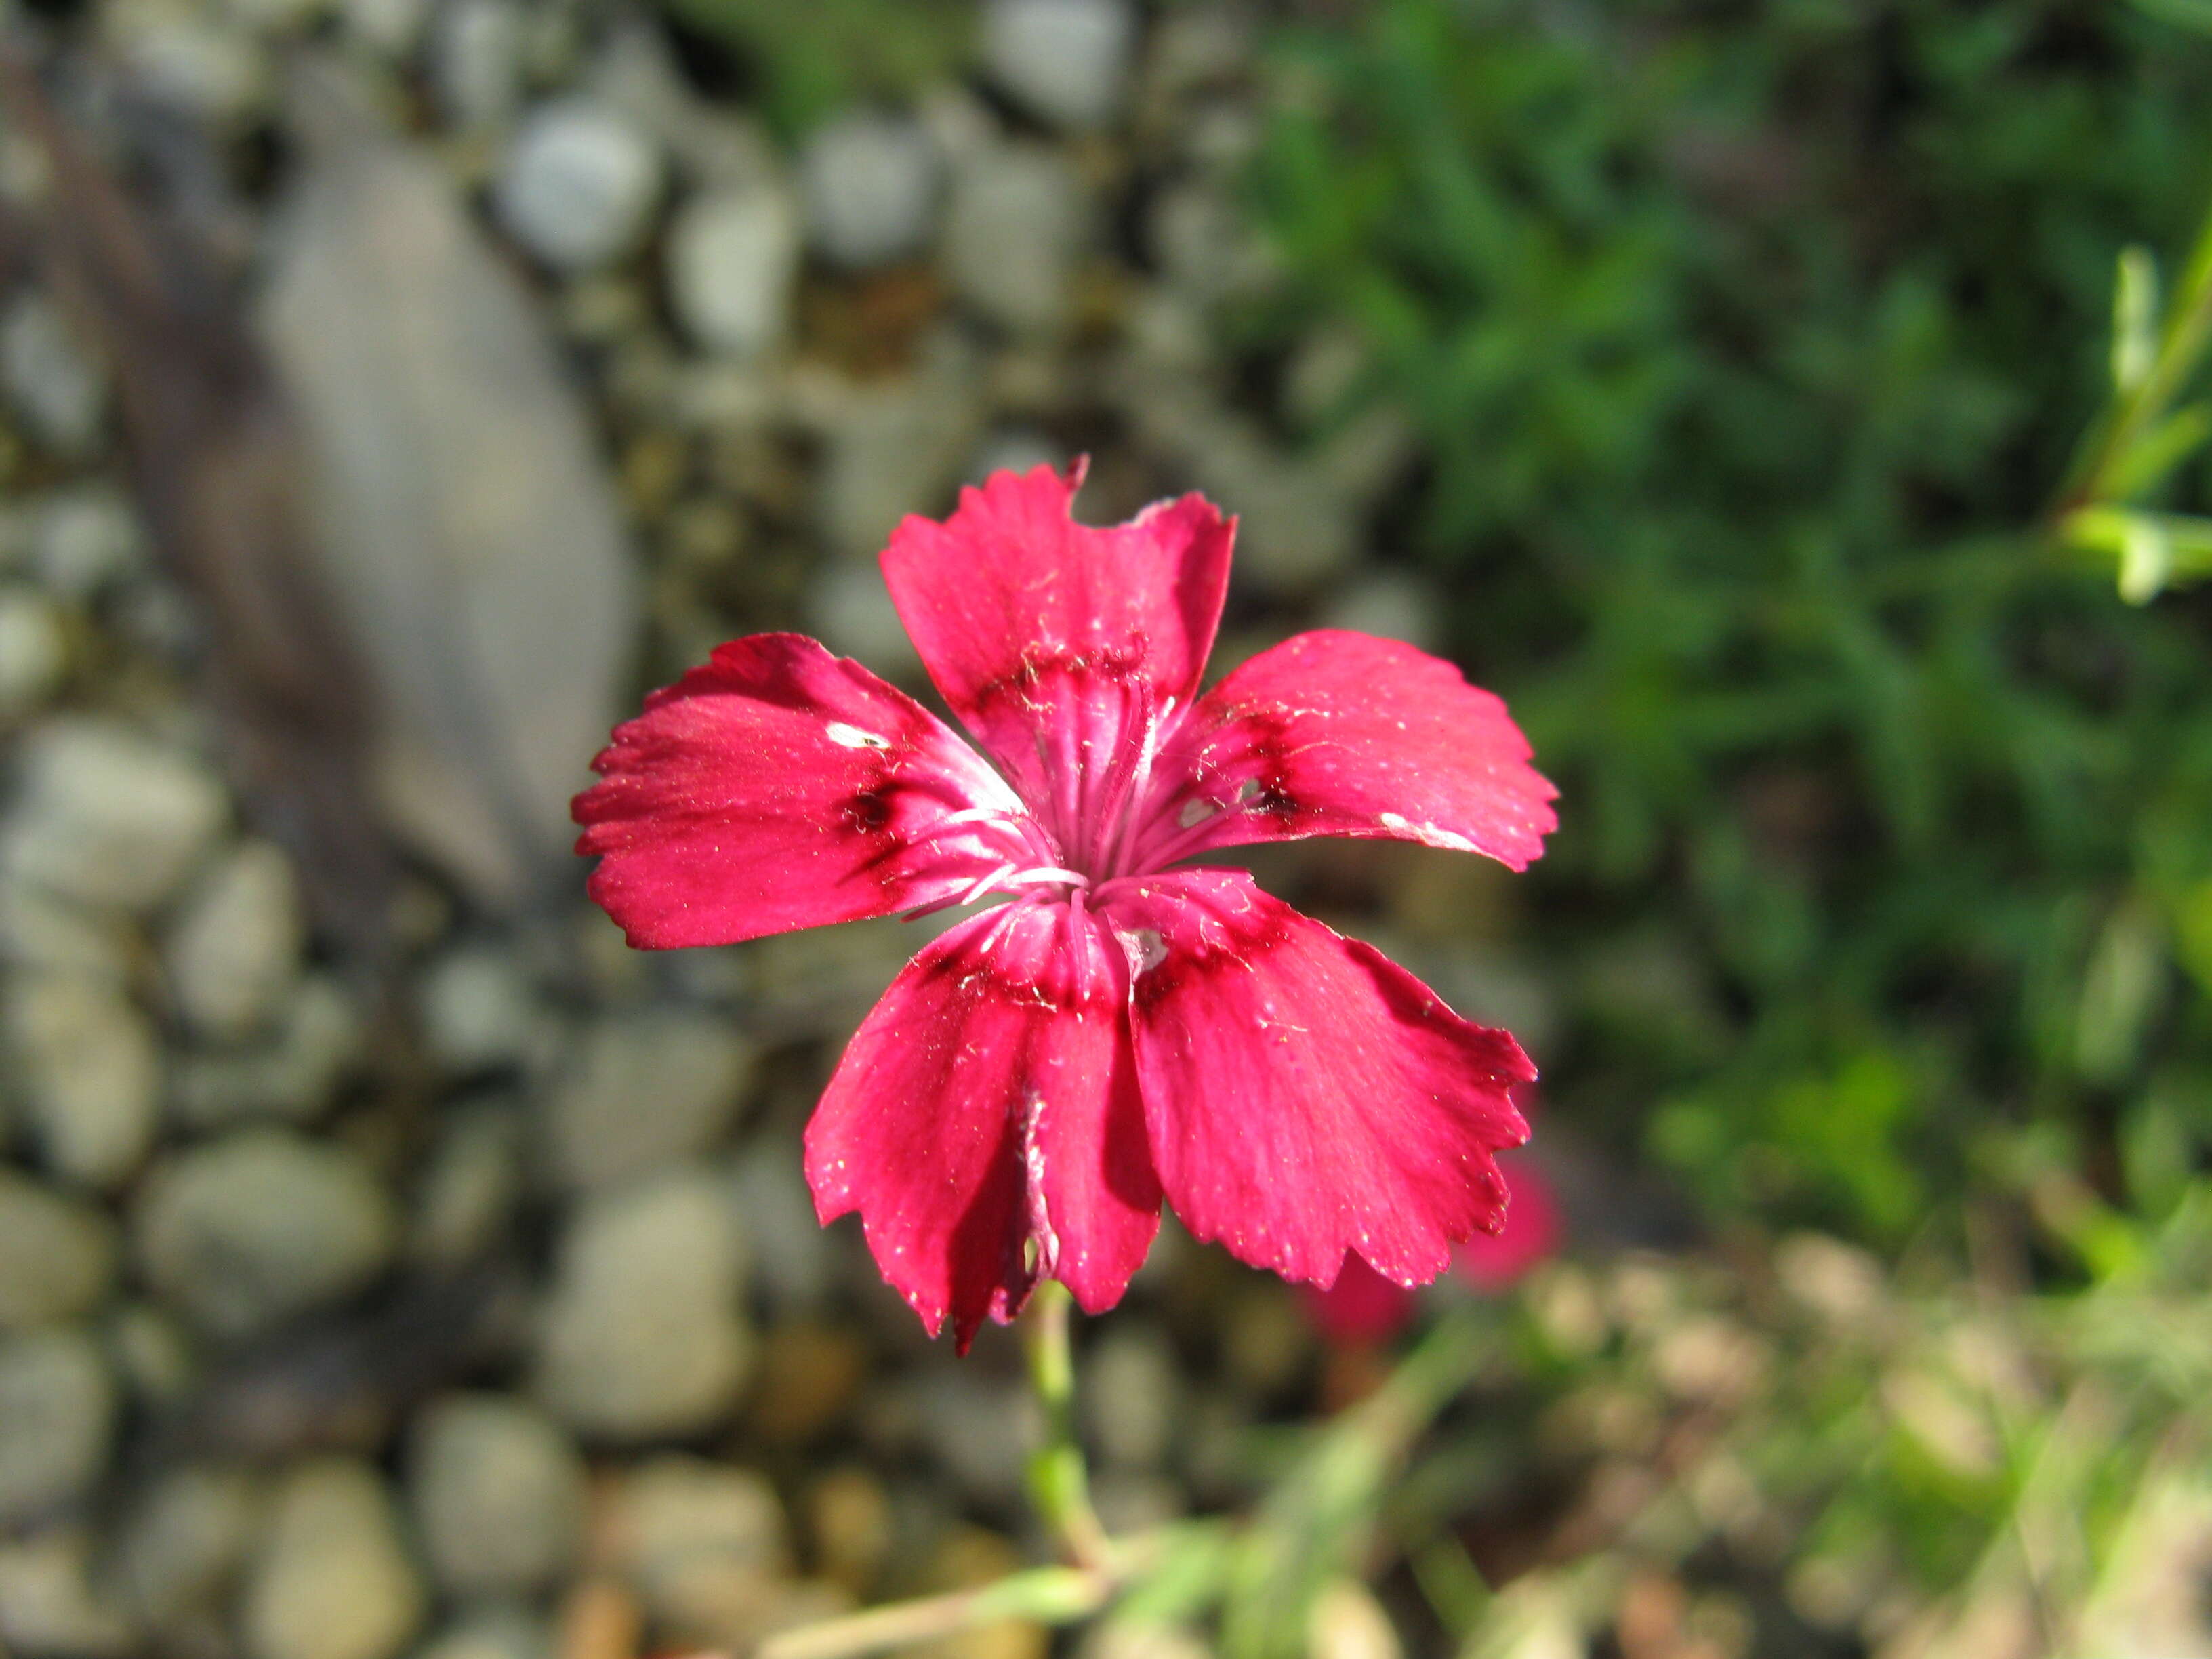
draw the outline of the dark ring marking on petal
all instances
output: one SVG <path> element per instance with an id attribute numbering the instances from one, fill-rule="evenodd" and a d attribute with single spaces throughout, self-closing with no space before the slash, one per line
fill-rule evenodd
<path id="1" fill-rule="evenodd" d="M 1051 673 L 1090 674 L 1111 678 L 1136 678 L 1149 656 L 1139 641 L 1121 647 L 1099 647 L 1082 652 L 1035 644 L 1024 650 L 1018 668 L 978 686 L 973 702 L 981 708 L 1009 696 L 1028 702 L 1030 691 Z"/>
<path id="2" fill-rule="evenodd" d="M 845 822 L 856 831 L 872 835 L 883 831 L 890 822 L 892 809 L 884 787 L 879 786 L 856 793 L 842 805 Z"/>

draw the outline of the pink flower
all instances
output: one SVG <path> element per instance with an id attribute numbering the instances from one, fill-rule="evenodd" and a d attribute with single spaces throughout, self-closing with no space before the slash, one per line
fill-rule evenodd
<path id="1" fill-rule="evenodd" d="M 823 1223 L 857 1209 L 876 1261 L 934 1335 L 948 1318 L 963 1350 L 985 1317 L 1011 1320 L 1041 1276 L 1060 1279 L 1092 1313 L 1116 1303 L 1152 1243 L 1164 1194 L 1194 1234 L 1290 1279 L 1330 1285 L 1351 1251 L 1401 1285 L 1433 1279 L 1458 1240 L 1501 1225 L 1506 1195 L 1492 1154 L 1527 1137 L 1506 1091 L 1534 1072 L 1511 1036 L 1462 1021 L 1410 974 L 1261 891 L 1241 870 L 1169 866 L 1219 848 L 1321 835 L 1390 837 L 1486 854 L 1518 870 L 1540 854 L 1554 797 L 1501 702 L 1443 662 L 1403 645 L 1338 630 L 1297 635 L 1197 694 L 1225 592 L 1234 523 L 1192 495 L 1104 530 L 1072 520 L 1082 466 L 994 475 L 944 523 L 907 518 L 881 561 L 892 598 L 938 689 L 997 769 L 912 698 L 805 636 L 767 634 L 728 642 L 616 731 L 576 808 L 594 896 L 641 948 L 723 944 L 800 927 L 1012 896 L 934 939 L 902 972 L 852 1039 L 806 1132 L 806 1172 Z"/>

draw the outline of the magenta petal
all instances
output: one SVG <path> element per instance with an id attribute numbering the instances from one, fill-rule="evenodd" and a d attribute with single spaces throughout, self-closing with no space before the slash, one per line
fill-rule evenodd
<path id="1" fill-rule="evenodd" d="M 1131 963 L 1131 1028 L 1154 1162 L 1169 1202 L 1194 1235 L 1291 1279 L 1333 1284 L 1349 1249 L 1398 1284 L 1425 1283 L 1446 1267 L 1453 1243 L 1500 1225 L 1506 1193 L 1492 1153 L 1524 1141 L 1528 1130 L 1506 1091 L 1534 1072 L 1511 1036 L 1461 1020 L 1426 987 L 1365 945 L 1346 939 L 1257 889 L 1245 872 L 1203 868 L 1110 884 L 1098 904 Z"/>
<path id="2" fill-rule="evenodd" d="M 1161 1191 L 1151 1160 L 1130 1050 L 1120 951 L 1093 915 L 1064 902 L 1034 900 L 972 917 L 933 942 L 900 975 L 854 1036 L 806 1131 L 806 1170 L 823 1222 L 858 1209 L 877 1264 L 935 1335 L 949 1316 L 963 1352 L 985 1317 L 1010 1320 L 1040 1277 L 1060 1278 L 1093 1313 L 1117 1302 L 1156 1232 Z"/>
<path id="3" fill-rule="evenodd" d="M 588 890 L 641 948 L 726 944 L 773 933 L 896 912 L 956 897 L 1000 873 L 1053 862 L 1047 843 L 1003 780 L 934 715 L 860 666 L 798 635 L 759 635 L 718 647 L 709 663 L 649 697 L 641 715 L 620 726 L 593 764 L 603 780 L 575 799 L 580 853 L 601 856 Z"/>
<path id="4" fill-rule="evenodd" d="M 1075 523 L 1070 509 L 1085 467 L 1079 461 L 1063 475 L 1044 465 L 1020 474 L 1005 471 L 963 492 L 957 511 L 944 524 L 911 515 L 899 526 L 881 560 L 890 593 L 934 682 L 960 720 L 1018 776 L 1034 761 L 1032 737 L 1044 707 L 1066 696 L 1070 678 L 1144 684 L 1146 706 L 1191 701 L 1211 648 L 1226 588 L 1234 524 L 1196 495 L 1156 504 L 1127 524 L 1100 529 Z"/>
<path id="5" fill-rule="evenodd" d="M 1302 634 L 1240 665 L 1198 702 L 1159 756 L 1140 846 L 1152 867 L 1220 847 L 1322 835 L 1400 838 L 1489 855 L 1517 870 L 1541 854 L 1543 837 L 1556 828 L 1553 786 L 1529 766 L 1529 745 L 1497 696 L 1468 684 L 1455 665 L 1404 644 L 1339 629 Z"/>

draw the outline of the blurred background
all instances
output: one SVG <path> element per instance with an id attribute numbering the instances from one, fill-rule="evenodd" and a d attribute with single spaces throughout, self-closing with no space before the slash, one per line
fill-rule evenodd
<path id="1" fill-rule="evenodd" d="M 2187 260 L 2212 195 L 2212 7 L 2194 0 L 3 0 L 0 204 L 0 1650 L 27 1659 L 599 1659 L 752 1645 L 775 1628 L 1044 1559 L 1020 1491 L 1030 1411 L 1007 1333 L 957 1362 L 879 1282 L 852 1225 L 815 1227 L 797 1137 L 842 1042 L 922 935 L 894 921 L 659 957 L 634 954 L 583 897 L 565 806 L 610 724 L 726 636 L 797 628 L 919 686 L 872 562 L 892 523 L 994 468 L 1090 454 L 1092 522 L 1196 488 L 1243 517 L 1222 665 L 1304 626 L 1364 628 L 1446 653 L 1507 698 L 1562 791 L 1560 834 L 1528 875 L 1410 846 L 1309 842 L 1253 860 L 1274 890 L 1405 961 L 1467 1015 L 1516 1030 L 1544 1071 L 1510 1232 L 1418 1297 L 1361 1275 L 1304 1294 L 1167 1230 L 1124 1306 L 1079 1330 L 1083 1425 L 1112 1525 L 1182 1524 L 1163 1569 L 1108 1619 L 1066 1634 L 1009 1622 L 940 1643 L 939 1657 L 1717 1659 L 2212 1654 L 2212 609 L 2177 585 L 2212 560 L 2192 368 L 2212 319 L 2212 265 Z"/>

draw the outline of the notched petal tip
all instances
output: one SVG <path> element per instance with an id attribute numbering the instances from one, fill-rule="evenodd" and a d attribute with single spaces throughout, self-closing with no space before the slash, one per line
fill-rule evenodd
<path id="1" fill-rule="evenodd" d="M 1153 505 L 1124 525 L 1093 528 L 1073 519 L 1072 501 L 1085 471 L 1079 460 L 1062 473 L 1048 466 L 996 473 L 963 491 L 955 512 L 942 522 L 911 515 L 898 526 L 880 560 L 892 599 L 935 684 L 956 714 L 1012 772 L 1019 773 L 1040 719 L 1025 690 L 1042 670 L 1143 682 L 1156 705 L 1187 705 L 1196 692 L 1225 597 L 1233 524 L 1196 495 Z"/>
<path id="2" fill-rule="evenodd" d="M 642 713 L 617 727 L 593 763 L 600 780 L 573 800 L 580 854 L 600 858 L 587 890 L 633 940 L 648 949 L 726 944 L 781 931 L 900 912 L 941 901 L 998 871 L 1028 866 L 1034 830 L 1000 779 L 939 721 L 904 694 L 805 636 L 778 633 L 727 641 L 704 664 L 647 698 Z"/>
<path id="3" fill-rule="evenodd" d="M 931 944 L 904 969 L 854 1036 L 805 1133 L 806 1168 L 818 1215 L 826 1221 L 856 1209 L 877 1265 L 934 1334 L 949 1321 L 963 1352 L 985 1320 L 1011 1321 L 1041 1277 L 1058 1277 L 1093 1311 L 1118 1301 L 1154 1236 L 1160 1202 L 1130 1055 L 1121 981 L 1096 920 L 1070 904 L 1040 898 L 972 917 Z"/>
<path id="4" fill-rule="evenodd" d="M 1557 825 L 1555 786 L 1533 768 L 1528 740 L 1496 695 L 1468 683 L 1456 665 L 1406 645 L 1342 629 L 1301 634 L 1236 668 L 1198 702 L 1160 756 L 1139 843 L 1153 868 L 1223 847 L 1324 835 L 1399 839 L 1490 856 L 1517 871 L 1535 860 Z"/>
<path id="5" fill-rule="evenodd" d="M 1492 1154 L 1528 1133 L 1508 1092 L 1534 1072 L 1510 1036 L 1460 1019 L 1427 987 L 1366 945 L 1343 938 L 1261 892 L 1243 872 L 1197 869 L 1112 886 L 1097 901 L 1117 934 L 1158 938 L 1158 965 L 1133 977 L 1131 1024 L 1153 1155 L 1168 1200 L 1194 1234 L 1293 1281 L 1333 1284 L 1348 1250 L 1401 1285 L 1427 1283 L 1448 1266 L 1452 1245 L 1496 1223 L 1504 1193 Z"/>

